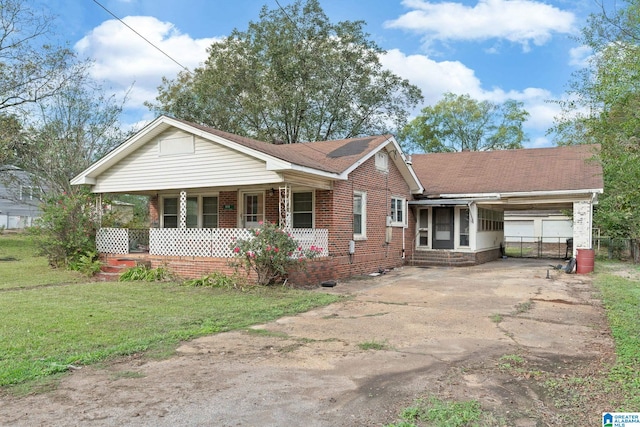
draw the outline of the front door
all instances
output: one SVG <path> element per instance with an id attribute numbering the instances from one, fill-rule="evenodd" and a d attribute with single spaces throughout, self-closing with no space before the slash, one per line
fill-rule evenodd
<path id="1" fill-rule="evenodd" d="M 263 202 L 264 198 L 263 193 L 244 193 L 243 199 L 242 226 L 246 228 L 257 228 L 262 223 L 263 219 L 264 204 Z"/>
<path id="2" fill-rule="evenodd" d="M 433 249 L 454 249 L 454 207 L 433 207 Z"/>

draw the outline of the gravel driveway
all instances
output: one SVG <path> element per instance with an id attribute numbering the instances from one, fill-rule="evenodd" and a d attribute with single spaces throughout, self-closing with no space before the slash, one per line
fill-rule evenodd
<path id="1" fill-rule="evenodd" d="M 485 410 L 492 411 L 509 426 L 561 425 L 561 409 L 553 405 L 534 377 L 541 374 L 564 375 L 601 361 L 611 351 L 612 343 L 601 306 L 588 275 L 570 275 L 550 269 L 548 261 L 506 259 L 475 267 L 455 268 L 402 268 L 382 276 L 341 282 L 334 288 L 321 288 L 313 291 L 349 294 L 351 298 L 322 308 L 254 327 L 252 331 L 238 331 L 209 336 L 185 343 L 171 359 L 156 361 L 136 357 L 101 367 L 85 367 L 62 379 L 57 389 L 47 393 L 19 398 L 8 396 L 0 397 L 0 426 L 380 426 L 397 420 L 399 412 L 417 397 L 434 395 L 444 399 L 477 399 Z M 517 358 L 521 369 L 505 370 L 504 360 Z M 592 420 L 600 420 L 599 408 L 592 408 Z"/>

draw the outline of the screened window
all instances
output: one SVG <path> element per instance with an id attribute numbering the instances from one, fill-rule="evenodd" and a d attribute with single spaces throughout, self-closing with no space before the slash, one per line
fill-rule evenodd
<path id="1" fill-rule="evenodd" d="M 163 202 L 163 228 L 178 228 L 178 198 L 165 198 Z"/>
<path id="2" fill-rule="evenodd" d="M 292 223 L 293 228 L 313 228 L 313 192 L 298 192 L 292 194 Z"/>

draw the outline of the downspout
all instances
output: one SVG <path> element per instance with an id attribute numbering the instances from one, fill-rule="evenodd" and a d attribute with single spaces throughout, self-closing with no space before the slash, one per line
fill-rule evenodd
<path id="1" fill-rule="evenodd" d="M 405 201 L 405 212 L 406 214 L 405 223 L 402 228 L 402 258 L 404 261 L 406 256 L 405 245 L 405 231 L 408 226 L 409 208 L 408 201 Z"/>

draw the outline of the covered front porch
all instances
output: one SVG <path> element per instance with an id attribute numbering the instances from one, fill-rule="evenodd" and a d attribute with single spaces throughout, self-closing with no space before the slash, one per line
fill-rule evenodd
<path id="1" fill-rule="evenodd" d="M 251 230 L 244 228 L 176 228 L 160 228 L 140 229 L 118 228 L 99 228 L 96 237 L 96 244 L 98 252 L 105 254 L 121 255 L 142 254 L 148 254 L 154 256 L 192 257 L 223 258 L 229 258 L 233 256 L 233 243 L 239 239 L 249 239 L 252 235 Z M 309 250 L 313 247 L 318 249 L 318 257 L 328 257 L 328 229 L 288 229 L 292 237 L 299 245 L 301 251 Z"/>

